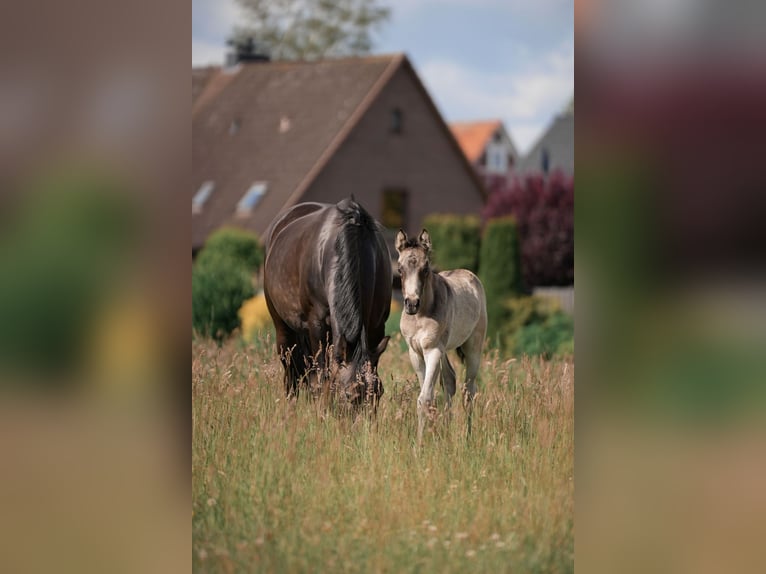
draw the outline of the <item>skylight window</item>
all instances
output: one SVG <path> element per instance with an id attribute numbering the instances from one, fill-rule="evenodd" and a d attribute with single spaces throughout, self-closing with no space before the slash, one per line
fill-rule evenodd
<path id="1" fill-rule="evenodd" d="M 201 213 L 203 207 L 209 198 L 215 186 L 214 181 L 205 181 L 193 197 L 192 204 L 192 213 Z"/>
<path id="2" fill-rule="evenodd" d="M 266 192 L 267 188 L 267 182 L 254 182 L 238 203 L 237 206 L 237 213 L 240 215 L 249 215 Z"/>

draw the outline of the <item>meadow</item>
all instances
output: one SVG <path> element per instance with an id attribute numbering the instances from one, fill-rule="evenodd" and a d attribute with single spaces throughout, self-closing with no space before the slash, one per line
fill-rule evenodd
<path id="1" fill-rule="evenodd" d="M 194 571 L 204 572 L 573 572 L 574 536 L 574 361 L 502 357 L 496 352 L 485 352 L 474 410 L 472 434 L 467 438 L 465 414 L 459 400 L 453 404 L 451 421 L 443 414 L 441 389 L 436 390 L 439 410 L 419 449 L 416 444 L 416 400 L 419 388 L 400 336 L 395 334 L 378 367 L 386 389 L 376 414 L 346 415 L 324 400 L 311 400 L 304 391 L 297 401 L 285 401 L 281 366 L 275 355 L 273 340 L 267 333 L 249 344 L 235 338 L 220 347 L 210 340 L 192 340 L 193 429 L 192 458 L 193 487 L 192 518 Z M 462 370 L 453 356 L 460 382 Z"/>

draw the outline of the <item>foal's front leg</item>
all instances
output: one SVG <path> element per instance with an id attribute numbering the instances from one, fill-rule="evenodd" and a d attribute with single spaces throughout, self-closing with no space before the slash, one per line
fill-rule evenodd
<path id="1" fill-rule="evenodd" d="M 443 353 L 439 348 L 424 351 L 425 371 L 417 403 L 418 417 L 418 444 L 422 444 L 422 436 L 425 424 L 431 408 L 433 404 L 434 392 L 434 386 L 440 374 L 440 364 Z"/>

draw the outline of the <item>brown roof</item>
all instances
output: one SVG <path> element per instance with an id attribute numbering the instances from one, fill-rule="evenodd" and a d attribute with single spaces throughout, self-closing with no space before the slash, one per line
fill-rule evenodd
<path id="1" fill-rule="evenodd" d="M 200 68 L 192 68 L 192 106 L 205 87 L 207 83 L 216 70 L 216 67 L 204 67 Z"/>
<path id="2" fill-rule="evenodd" d="M 220 225 L 230 222 L 262 233 L 278 210 L 298 199 L 402 60 L 402 55 L 304 62 L 247 63 L 230 70 L 216 68 L 194 101 L 192 115 L 193 196 L 204 181 L 214 181 L 215 187 L 201 213 L 192 215 L 193 247 L 201 246 L 208 234 Z M 242 218 L 235 213 L 235 206 L 254 181 L 266 181 L 269 187 L 250 217 Z"/>
<path id="3" fill-rule="evenodd" d="M 415 83 L 455 151 L 482 197 L 486 194 L 482 184 L 465 158 L 405 55 L 392 55 L 347 58 L 309 62 L 250 62 L 228 69 L 193 69 L 192 140 L 192 196 L 206 180 L 214 182 L 214 188 L 200 213 L 192 214 L 192 248 L 201 247 L 209 234 L 221 225 L 232 224 L 262 233 L 281 209 L 297 203 L 397 71 L 402 68 L 413 75 Z M 250 214 L 244 217 L 236 213 L 236 205 L 254 182 L 266 182 L 267 190 Z"/>
<path id="4" fill-rule="evenodd" d="M 454 122 L 449 125 L 452 132 L 469 162 L 474 163 L 478 161 L 488 142 L 495 132 L 501 125 L 501 120 L 494 120 L 469 122 Z"/>

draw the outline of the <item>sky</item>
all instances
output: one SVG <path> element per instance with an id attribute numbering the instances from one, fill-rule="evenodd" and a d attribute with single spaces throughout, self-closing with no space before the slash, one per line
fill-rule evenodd
<path id="1" fill-rule="evenodd" d="M 391 17 L 374 37 L 373 53 L 383 54 L 405 52 L 447 122 L 500 118 L 521 154 L 527 152 L 574 95 L 574 65 L 573 0 L 380 0 L 379 4 L 391 7 Z M 242 21 L 242 12 L 234 0 L 192 0 L 192 65 L 222 64 L 226 50 L 225 41 L 235 23 Z"/>

